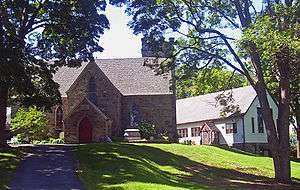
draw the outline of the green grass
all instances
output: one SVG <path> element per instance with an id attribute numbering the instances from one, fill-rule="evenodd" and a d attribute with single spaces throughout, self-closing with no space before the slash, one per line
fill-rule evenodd
<path id="1" fill-rule="evenodd" d="M 271 158 L 254 155 L 239 151 L 233 151 L 211 146 L 192 146 L 176 144 L 125 144 L 112 143 L 114 144 L 82 145 L 75 149 L 75 156 L 78 160 L 78 171 L 80 178 L 87 189 L 112 189 L 121 190 L 126 189 L 135 190 L 150 190 L 161 189 L 165 190 L 194 189 L 210 190 L 249 189 L 255 189 L 259 188 L 268 189 L 272 189 L 277 184 L 272 184 L 273 170 L 273 164 Z M 300 179 L 300 163 L 292 162 L 292 175 L 296 180 Z M 285 187 L 282 189 L 294 189 L 299 187 Z"/>
<path id="2" fill-rule="evenodd" d="M 0 189 L 6 189 L 9 182 L 10 182 L 14 175 L 16 169 L 20 161 L 24 155 L 22 148 L 0 148 Z"/>

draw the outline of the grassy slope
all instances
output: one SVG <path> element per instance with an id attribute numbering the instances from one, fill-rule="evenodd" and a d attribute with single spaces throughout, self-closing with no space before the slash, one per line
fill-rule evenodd
<path id="1" fill-rule="evenodd" d="M 191 146 L 175 144 L 104 144 L 100 145 L 87 145 L 81 146 L 75 151 L 75 155 L 79 161 L 79 176 L 88 189 L 150 189 L 148 190 L 162 189 L 166 190 L 171 189 L 212 189 L 237 189 L 260 188 L 267 189 L 272 187 L 263 185 L 259 185 L 260 182 L 271 181 L 270 177 L 273 177 L 273 166 L 270 158 L 251 155 L 241 152 L 234 152 L 211 146 Z M 293 177 L 300 179 L 300 163 L 292 162 L 292 172 Z"/>
<path id="2" fill-rule="evenodd" d="M 6 187 L 12 178 L 17 167 L 21 159 L 24 155 L 24 154 L 21 148 L 0 148 L 0 189 L 6 189 Z"/>

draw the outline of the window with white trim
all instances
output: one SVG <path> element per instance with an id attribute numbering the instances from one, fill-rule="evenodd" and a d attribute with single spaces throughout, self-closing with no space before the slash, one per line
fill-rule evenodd
<path id="1" fill-rule="evenodd" d="M 188 129 L 186 128 L 182 128 L 184 129 L 178 129 L 178 134 L 180 138 L 188 137 Z"/>
<path id="2" fill-rule="evenodd" d="M 226 134 L 237 133 L 237 124 L 235 123 L 226 123 L 225 130 L 226 130 Z"/>

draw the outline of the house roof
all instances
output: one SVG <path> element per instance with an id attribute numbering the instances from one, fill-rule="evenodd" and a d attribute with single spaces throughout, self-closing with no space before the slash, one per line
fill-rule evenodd
<path id="1" fill-rule="evenodd" d="M 158 75 L 157 74 L 154 69 L 150 68 L 150 66 L 154 66 L 156 64 L 156 60 L 160 63 L 166 59 L 144 58 L 135 58 L 113 59 L 96 59 L 95 62 L 97 65 L 108 78 L 123 95 L 142 95 L 165 94 L 171 94 L 170 88 L 170 84 L 171 76 L 170 72 L 164 74 Z M 80 74 L 84 69 L 88 63 L 84 62 L 81 67 L 77 68 L 72 68 L 64 67 L 60 68 L 54 76 L 54 81 L 61 85 L 59 89 L 62 95 L 62 96 L 66 96 L 66 92 L 71 86 Z"/>
<path id="2" fill-rule="evenodd" d="M 222 91 L 199 96 L 176 100 L 176 108 L 177 124 L 189 123 L 193 122 L 204 121 L 214 120 L 222 118 L 220 115 L 222 107 L 217 103 L 215 98 L 222 93 L 226 94 L 230 92 L 231 90 Z M 255 90 L 250 86 L 243 87 L 232 89 L 232 93 L 234 101 L 233 105 L 238 105 L 241 113 L 246 113 L 251 104 L 256 96 Z M 231 116 L 227 113 L 227 117 Z"/>
<path id="3" fill-rule="evenodd" d="M 203 131 L 206 125 L 210 130 L 215 131 L 219 131 L 219 130 L 214 123 L 208 122 L 206 122 L 206 124 L 205 122 L 201 128 L 201 131 Z"/>

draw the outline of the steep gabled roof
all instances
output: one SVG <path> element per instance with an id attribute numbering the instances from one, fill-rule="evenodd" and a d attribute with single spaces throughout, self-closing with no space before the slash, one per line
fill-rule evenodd
<path id="1" fill-rule="evenodd" d="M 166 73 L 158 76 L 154 69 L 150 68 L 149 65 L 154 65 L 156 59 L 152 58 L 126 58 L 124 59 L 98 59 L 94 61 L 98 66 L 108 78 L 123 95 L 142 95 L 165 94 L 171 94 L 170 89 L 171 73 Z M 63 67 L 58 70 L 54 77 L 55 81 L 60 84 L 60 91 L 62 96 L 66 96 L 66 92 L 74 82 L 86 66 L 89 63 L 83 63 L 81 67 L 77 68 L 73 68 Z M 162 62 L 164 59 L 158 59 L 158 62 Z"/>
<path id="2" fill-rule="evenodd" d="M 220 115 L 221 111 L 221 106 L 218 105 L 215 98 L 220 94 L 224 93 L 226 94 L 232 90 L 226 90 L 228 91 L 223 91 L 199 96 L 176 100 L 176 110 L 177 124 L 189 123 L 193 122 L 213 120 L 222 118 Z M 245 87 L 232 89 L 233 100 L 235 100 L 234 105 L 238 105 L 241 113 L 242 114 L 246 113 L 251 104 L 256 96 L 256 91 L 250 86 Z M 227 117 L 231 115 L 227 113 Z"/>
<path id="3" fill-rule="evenodd" d="M 83 97 L 81 101 L 65 116 L 64 119 L 65 120 L 67 119 L 74 114 L 75 111 L 78 110 L 78 106 L 79 108 L 82 104 L 86 103 L 92 107 L 90 108 L 92 108 L 101 116 L 105 119 L 105 120 L 110 121 L 110 118 L 105 115 L 95 104 L 88 100 L 88 98 L 84 97 Z"/>
<path id="4" fill-rule="evenodd" d="M 219 130 L 214 123 L 210 122 L 206 122 L 202 125 L 201 130 L 201 131 L 205 131 L 203 130 L 207 128 L 206 127 L 210 129 L 212 131 L 219 131 Z"/>
<path id="5" fill-rule="evenodd" d="M 62 96 L 67 96 L 66 93 L 67 91 L 78 77 L 84 69 L 86 67 L 87 63 L 82 63 L 81 67 L 76 68 L 64 67 L 60 68 L 55 74 L 53 78 L 55 82 L 57 82 L 60 86 L 59 85 L 59 90 Z"/>

